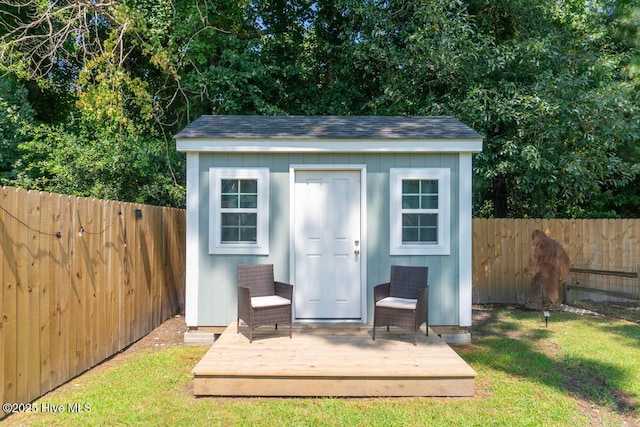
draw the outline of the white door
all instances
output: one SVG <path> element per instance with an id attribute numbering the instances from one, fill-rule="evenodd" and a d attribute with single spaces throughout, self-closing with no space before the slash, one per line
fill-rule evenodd
<path id="1" fill-rule="evenodd" d="M 360 186 L 360 171 L 299 171 L 295 171 L 294 220 L 295 318 L 300 319 L 361 319 L 360 224 L 361 213 Z"/>

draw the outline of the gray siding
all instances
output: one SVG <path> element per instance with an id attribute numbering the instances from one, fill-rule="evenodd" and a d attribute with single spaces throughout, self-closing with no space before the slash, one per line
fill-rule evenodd
<path id="1" fill-rule="evenodd" d="M 459 180 L 458 155 L 453 154 L 229 154 L 210 154 L 200 153 L 200 276 L 198 322 L 199 326 L 222 326 L 236 320 L 236 265 L 242 263 L 274 263 L 276 280 L 291 282 L 289 275 L 289 164 L 342 164 L 367 165 L 367 206 L 363 206 L 367 213 L 367 312 L 369 322 L 373 317 L 373 285 L 388 281 L 391 264 L 397 264 L 429 267 L 430 298 L 429 322 L 435 325 L 459 325 L 458 294 L 458 184 Z M 389 169 L 397 167 L 445 167 L 451 169 L 451 254 L 446 256 L 389 256 Z M 209 212 L 209 167 L 269 167 L 270 173 L 270 253 L 265 256 L 208 255 Z"/>

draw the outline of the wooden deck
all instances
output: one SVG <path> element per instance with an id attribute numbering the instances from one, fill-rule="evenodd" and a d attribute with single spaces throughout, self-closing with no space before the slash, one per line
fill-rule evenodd
<path id="1" fill-rule="evenodd" d="M 194 378 L 194 394 L 198 396 L 439 396 L 455 397 L 473 396 L 475 371 L 432 331 L 426 336 L 422 333 L 418 339 L 418 345 L 414 347 L 412 334 L 393 327 L 389 333 L 382 327 L 376 332 L 376 342 L 371 339 L 371 325 L 296 324 L 293 328 L 293 339 L 288 338 L 288 328 L 284 325 L 276 331 L 271 327 L 262 327 L 254 331 L 253 343 L 249 343 L 245 329 L 238 335 L 234 322 L 223 333 L 192 371 Z"/>

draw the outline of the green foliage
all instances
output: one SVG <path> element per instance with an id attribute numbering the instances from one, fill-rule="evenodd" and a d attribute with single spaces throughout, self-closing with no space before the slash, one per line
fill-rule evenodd
<path id="1" fill-rule="evenodd" d="M 21 186 L 68 194 L 162 205 L 184 206 L 183 186 L 177 186 L 173 178 L 167 174 L 167 151 L 166 142 L 159 137 L 151 138 L 148 134 L 138 135 L 130 128 L 122 128 L 120 132 L 114 132 L 109 129 L 86 126 L 80 119 L 77 124 L 52 126 L 44 125 L 31 129 L 31 139 L 19 145 L 23 155 L 20 163 L 24 165 L 14 182 Z"/>
<path id="2" fill-rule="evenodd" d="M 640 113 L 637 95 L 638 84 L 621 73 L 630 56 L 615 44 L 608 23 L 611 17 L 603 6 L 593 2 L 591 10 L 582 2 L 567 2 L 562 4 L 529 2 L 476 3 L 480 24 L 488 26 L 482 33 L 493 35 L 489 43 L 496 48 L 486 53 L 484 71 L 477 74 L 465 100 L 461 93 L 453 93 L 449 104 L 469 123 L 486 136 L 484 152 L 476 158 L 478 202 L 486 215 L 524 217 L 607 216 L 616 215 L 614 195 L 633 182 L 638 171 L 635 159 L 629 155 L 629 147 L 638 146 Z"/>
<path id="3" fill-rule="evenodd" d="M 32 8 L 27 11 L 35 22 L 42 24 L 43 28 L 35 26 L 26 30 L 30 38 L 46 32 L 46 23 L 58 23 L 65 19 L 94 30 L 82 35 L 81 40 L 76 33 L 57 33 L 63 38 L 60 47 L 39 63 L 48 70 L 44 77 L 34 63 L 38 55 L 6 63 L 8 70 L 32 72 L 26 75 L 40 84 L 30 86 L 30 97 L 36 99 L 32 106 L 38 109 L 30 116 L 41 120 L 22 120 L 19 130 L 20 138 L 12 140 L 11 176 L 6 175 L 3 183 L 70 194 L 174 206 L 184 206 L 184 188 L 183 157 L 176 152 L 165 127 L 159 121 L 161 114 L 154 85 L 162 73 L 153 67 L 157 37 L 164 32 L 169 24 L 166 5 L 158 2 L 124 4 L 96 2 L 75 7 L 64 5 L 47 9 Z M 8 51 L 7 45 L 29 47 L 18 31 L 10 34 L 18 39 L 14 40 L 4 38 L 3 53 Z M 158 24 L 158 17 L 164 17 L 165 28 Z M 56 60 L 58 53 L 65 60 Z M 93 19 L 86 20 L 93 13 Z"/>
<path id="4" fill-rule="evenodd" d="M 184 158 L 175 152 L 170 136 L 202 114 L 401 115 L 453 115 L 485 135 L 484 151 L 475 158 L 475 212 L 477 216 L 578 217 L 637 215 L 640 147 L 640 8 L 635 0 L 565 0 L 554 2 L 539 0 L 385 0 L 277 0 L 213 1 L 127 0 L 54 5 L 41 9 L 38 1 L 26 0 L 20 9 L 13 0 L 0 0 L 7 13 L 0 21 L 0 50 L 4 68 L 39 84 L 15 82 L 15 89 L 29 92 L 25 119 L 12 123 L 18 128 L 2 163 L 6 183 L 8 170 L 20 171 L 19 184 L 60 191 L 183 206 Z M 58 29 L 56 45 L 46 31 Z M 129 160 L 128 166 L 116 167 L 123 156 Z M 95 162 L 99 167 L 81 166 L 84 161 Z M 85 172 L 89 178 L 70 184 Z M 42 41 L 36 51 L 30 41 Z"/>
<path id="5" fill-rule="evenodd" d="M 20 158 L 18 147 L 24 137 L 23 132 L 24 128 L 34 121 L 35 112 L 28 100 L 28 92 L 26 88 L 9 75 L 0 76 L 0 183 L 3 184 L 9 183 L 16 173 L 14 165 Z"/>

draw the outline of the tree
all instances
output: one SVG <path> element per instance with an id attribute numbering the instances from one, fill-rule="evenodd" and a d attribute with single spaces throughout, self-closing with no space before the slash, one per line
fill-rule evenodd
<path id="1" fill-rule="evenodd" d="M 610 3 L 566 1 L 561 3 L 527 1 L 473 2 L 471 10 L 481 33 L 488 36 L 491 46 L 472 81 L 465 88 L 466 96 L 458 92 L 450 93 L 448 105 L 486 136 L 484 152 L 477 157 L 476 166 L 479 186 L 478 213 L 482 215 L 546 217 L 615 215 L 613 203 L 602 198 L 614 194 L 632 182 L 638 171 L 634 160 L 624 155 L 629 147 L 637 146 L 639 118 L 637 84 L 621 71 L 629 62 L 629 52 L 615 44 L 612 34 Z"/>
<path id="2" fill-rule="evenodd" d="M 70 0 L 63 2 L 0 0 L 0 65 L 19 78 L 8 91 L 27 90 L 26 103 L 33 111 L 11 125 L 19 128 L 4 166 L 19 184 L 92 195 L 176 205 L 183 204 L 184 158 L 174 150 L 171 135 L 201 114 L 408 115 L 453 115 L 485 135 L 484 151 L 475 158 L 477 216 L 610 216 L 637 212 L 640 202 L 635 190 L 639 184 L 640 9 L 635 0 L 564 0 L 552 2 L 541 0 L 248 0 L 243 2 L 202 0 Z M 63 108 L 50 108 L 53 101 L 62 100 Z"/>
<path id="3" fill-rule="evenodd" d="M 10 75 L 0 76 L 0 184 L 7 184 L 16 176 L 17 172 L 15 168 L 16 164 L 20 159 L 20 155 L 19 146 L 25 136 L 24 129 L 35 121 L 35 112 L 28 100 L 28 92 L 26 88 L 18 82 Z"/>
<path id="4" fill-rule="evenodd" d="M 19 158 L 12 163 L 19 169 L 11 183 L 28 187 L 81 195 L 177 206 L 184 206 L 184 190 L 181 157 L 170 144 L 170 137 L 160 122 L 161 114 L 155 93 L 162 80 L 162 72 L 154 64 L 153 38 L 144 39 L 153 33 L 154 27 L 142 19 L 149 10 L 158 11 L 158 3 L 77 0 L 54 4 L 31 1 L 19 2 L 9 0 L 3 1 L 2 28 L 0 50 L 5 69 L 20 77 L 34 81 L 45 95 L 62 95 L 59 99 L 74 99 L 74 108 L 63 109 L 64 114 L 53 115 L 48 112 L 57 110 L 53 104 L 41 105 L 36 115 L 45 121 L 24 128 L 22 142 L 15 144 Z M 54 100 L 51 96 L 39 95 L 40 99 Z"/>

